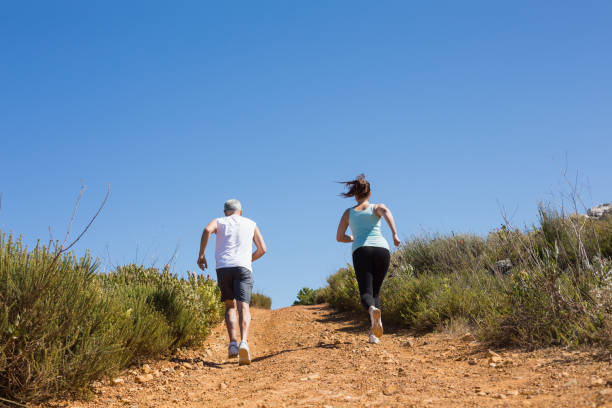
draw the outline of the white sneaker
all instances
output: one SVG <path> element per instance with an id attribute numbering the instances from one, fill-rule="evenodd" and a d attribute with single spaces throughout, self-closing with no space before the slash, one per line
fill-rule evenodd
<path id="1" fill-rule="evenodd" d="M 381 310 L 373 306 L 370 306 L 369 311 L 371 322 L 371 329 L 373 334 L 378 338 L 382 337 L 383 333 L 383 330 L 381 318 Z"/>
<path id="2" fill-rule="evenodd" d="M 379 338 L 374 335 L 375 334 L 370 333 L 369 336 L 369 343 L 374 344 L 378 344 L 379 342 Z"/>
<path id="3" fill-rule="evenodd" d="M 238 351 L 239 357 L 239 365 L 250 365 L 251 363 L 250 353 L 248 345 L 245 341 L 241 341 Z"/>
<path id="4" fill-rule="evenodd" d="M 228 358 L 237 358 L 239 353 L 239 351 L 238 346 L 236 342 L 230 342 L 229 346 L 228 347 Z"/>

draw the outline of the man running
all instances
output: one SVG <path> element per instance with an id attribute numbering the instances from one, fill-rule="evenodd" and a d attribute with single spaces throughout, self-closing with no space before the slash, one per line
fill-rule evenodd
<path id="1" fill-rule="evenodd" d="M 217 278 L 217 282 L 221 292 L 221 298 L 226 307 L 225 320 L 230 340 L 228 348 L 228 358 L 239 357 L 239 365 L 247 365 L 251 363 L 250 353 L 247 341 L 249 327 L 251 319 L 249 306 L 253 284 L 252 267 L 251 263 L 265 254 L 266 248 L 263 238 L 255 222 L 242 216 L 242 205 L 237 199 L 230 199 L 224 203 L 225 217 L 214 219 L 205 228 L 202 234 L 197 264 L 203 271 L 208 267 L 205 255 L 205 250 L 211 234 L 216 233 L 216 247 L 215 254 Z M 241 341 L 239 347 L 237 343 L 237 334 L 236 307 L 238 311 L 240 323 Z M 252 242 L 256 243 L 256 251 L 252 253 Z"/>

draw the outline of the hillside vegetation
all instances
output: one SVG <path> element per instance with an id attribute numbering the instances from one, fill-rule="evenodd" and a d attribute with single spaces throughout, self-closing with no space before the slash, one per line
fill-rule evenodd
<path id="1" fill-rule="evenodd" d="M 577 215 L 567 216 L 552 209 L 541 207 L 539 211 L 539 224 L 526 231 L 503 226 L 484 237 L 469 235 L 425 236 L 415 238 L 403 244 L 392 256 L 392 263 L 381 293 L 383 319 L 388 323 L 407 326 L 423 332 L 456 325 L 470 327 L 482 340 L 499 345 L 518 345 L 530 347 L 553 345 L 599 344 L 608 347 L 612 347 L 612 216 L 599 220 Z M 337 309 L 362 311 L 353 268 L 349 265 L 329 277 L 327 286 L 316 290 L 304 288 L 299 292 L 296 304 L 328 303 Z"/>
<path id="2" fill-rule="evenodd" d="M 251 297 L 250 304 L 251 307 L 256 307 L 266 309 L 271 309 L 272 302 L 271 298 L 261 293 L 255 292 L 253 292 Z"/>
<path id="3" fill-rule="evenodd" d="M 81 394 L 86 393 L 92 380 L 111 375 L 142 358 L 159 356 L 181 347 L 199 344 L 206 338 L 211 325 L 222 320 L 223 309 L 217 286 L 213 280 L 191 274 L 185 280 L 170 273 L 168 268 L 161 270 L 134 265 L 123 266 L 108 274 L 97 274 L 98 264 L 89 256 L 78 259 L 69 254 L 59 256 L 40 245 L 30 251 L 18 240 L 0 234 L 0 397 L 14 401 L 35 402 L 67 392 Z"/>

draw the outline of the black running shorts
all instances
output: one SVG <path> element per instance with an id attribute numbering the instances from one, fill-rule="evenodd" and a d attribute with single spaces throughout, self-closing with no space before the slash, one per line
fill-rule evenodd
<path id="1" fill-rule="evenodd" d="M 246 303 L 250 303 L 250 300 L 254 282 L 253 279 L 252 272 L 248 269 L 244 267 L 228 267 L 216 269 L 217 275 L 217 282 L 221 292 L 221 299 L 222 301 L 234 299 Z"/>

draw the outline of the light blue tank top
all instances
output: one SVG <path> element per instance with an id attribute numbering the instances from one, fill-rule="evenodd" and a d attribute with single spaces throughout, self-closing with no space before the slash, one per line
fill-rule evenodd
<path id="1" fill-rule="evenodd" d="M 363 246 L 381 247 L 389 250 L 389 246 L 381 231 L 381 219 L 374 212 L 374 205 L 370 204 L 367 208 L 361 211 L 356 211 L 352 208 L 350 208 L 349 215 L 349 223 L 354 239 L 352 246 L 352 252 Z"/>

